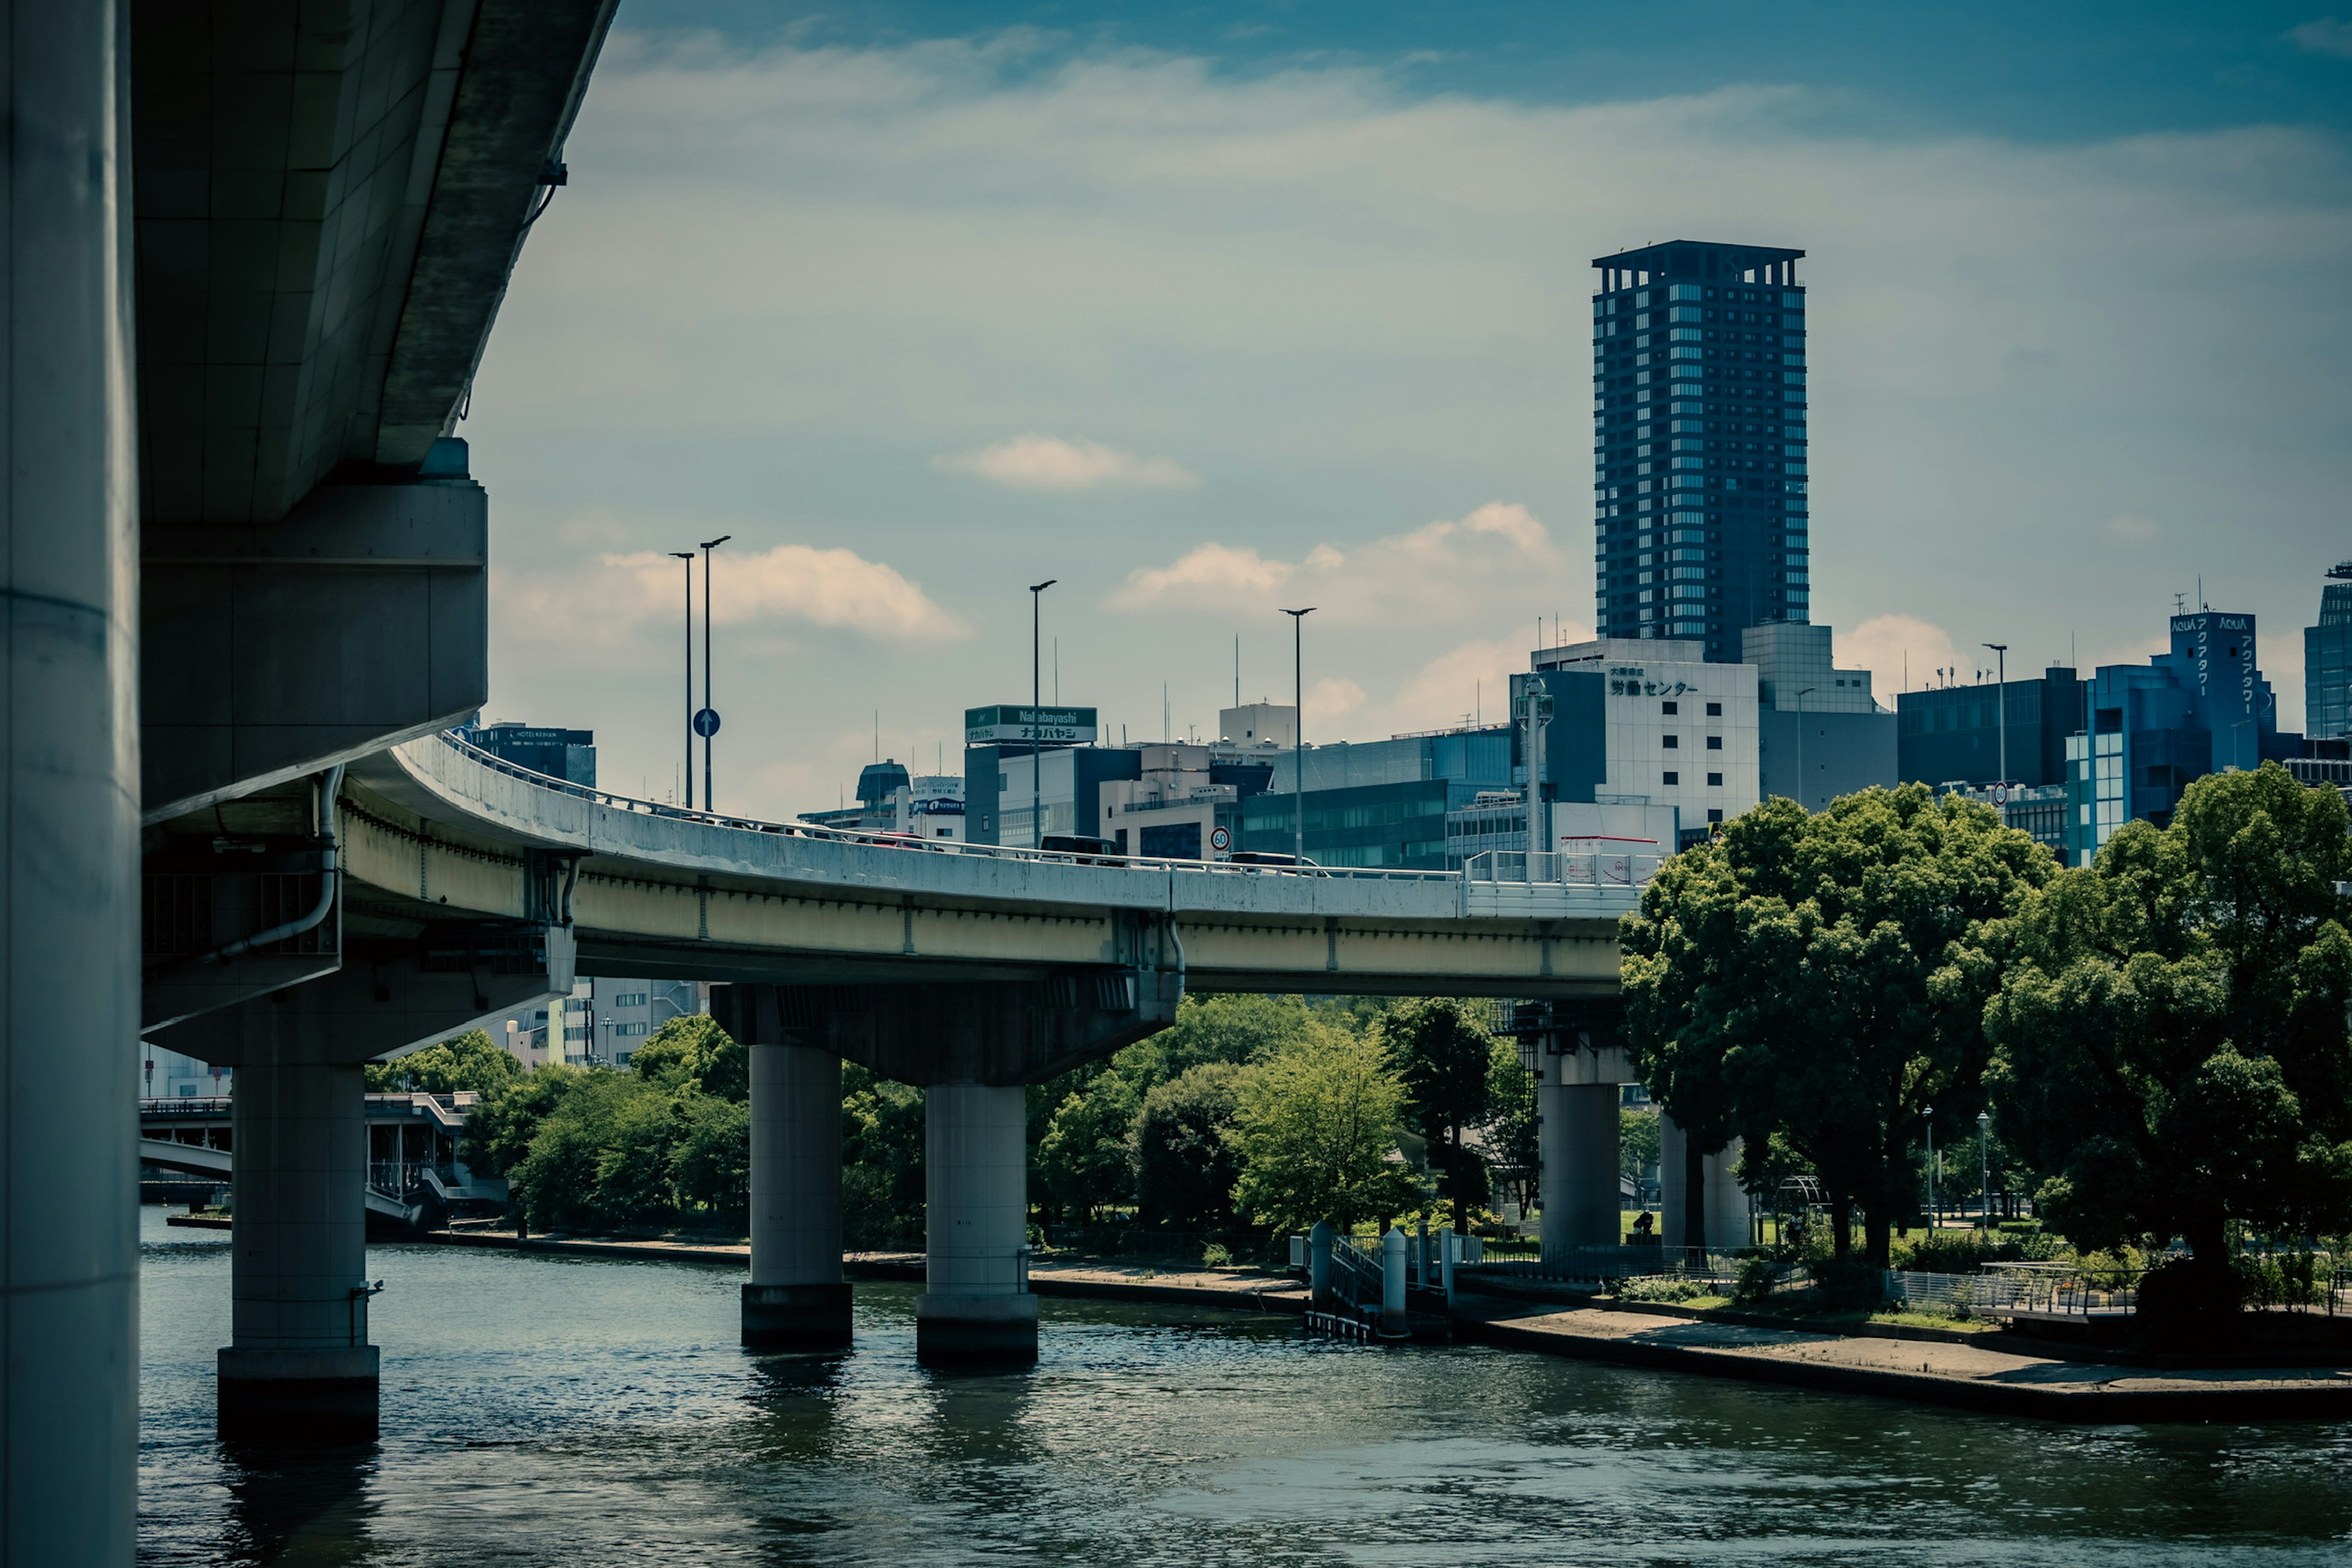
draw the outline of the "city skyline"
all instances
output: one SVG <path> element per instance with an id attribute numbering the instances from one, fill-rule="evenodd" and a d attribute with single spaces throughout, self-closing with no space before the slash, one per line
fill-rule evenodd
<path id="1" fill-rule="evenodd" d="M 717 26 L 708 36 L 618 31 L 566 152 L 572 174 L 524 253 L 463 426 L 493 501 L 493 718 L 595 728 L 614 786 L 660 795 L 675 777 L 677 573 L 664 552 L 732 531 L 717 566 L 720 804 L 775 814 L 830 803 L 875 746 L 921 764 L 954 749 L 961 710 L 1027 692 L 1025 583 L 1059 576 L 1044 606 L 1048 681 L 1059 639 L 1063 693 L 1139 737 L 1160 734 L 1163 681 L 1177 735 L 1231 700 L 1238 633 L 1245 698 L 1282 695 L 1292 677 L 1278 605 L 1322 603 L 1306 638 L 1308 738 L 1414 731 L 1484 708 L 1536 642 L 1593 630 L 1587 459 L 1590 257 L 1688 235 L 1801 247 L 1817 306 L 1808 333 L 1815 565 L 1809 610 L 1888 694 L 2004 641 L 2017 668 L 2138 660 L 2177 591 L 2308 625 L 2347 469 L 2345 323 L 2307 310 L 2352 247 L 2341 125 L 2292 92 L 2266 117 L 2226 83 L 2089 84 L 2069 123 L 2015 131 L 1948 99 L 1928 122 L 1851 80 L 1856 47 L 1892 62 L 1896 43 L 1848 40 L 1818 80 L 1717 58 L 1679 93 L 1638 72 L 1610 93 L 1566 66 L 1549 94 L 1486 80 L 1478 48 L 1453 66 L 1372 53 L 1318 59 L 1291 16 L 1292 55 L 1207 31 L 1006 33 L 918 8 L 899 32 L 777 36 L 672 5 L 643 21 Z M 2231 46 L 2296 81 L 2345 80 L 2352 62 L 2254 18 Z M 2274 637 L 2270 658 L 2290 729 L 2301 720 L 2299 650 Z"/>

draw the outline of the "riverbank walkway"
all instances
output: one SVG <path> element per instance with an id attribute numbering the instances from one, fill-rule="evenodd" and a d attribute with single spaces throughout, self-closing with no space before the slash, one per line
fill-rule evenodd
<path id="1" fill-rule="evenodd" d="M 1685 1309 L 1619 1304 L 1579 1306 L 1464 1290 L 1452 1311 L 1457 1337 L 1508 1348 L 1622 1365 L 1931 1404 L 2038 1419 L 2101 1424 L 2352 1418 L 2352 1367 L 2157 1367 L 2091 1359 L 2092 1352 L 2036 1353 L 2002 1335 L 1969 1335 L 1883 1328 L 1851 1333 L 1695 1317 Z M 1290 1276 L 1249 1269 L 1163 1268 L 1145 1261 L 1034 1261 L 1028 1278 L 1034 1294 L 1302 1314 L 1308 1304 L 1305 1286 Z M 674 1238 L 620 1238 L 558 1235 L 519 1239 L 512 1231 L 467 1230 L 419 1237 L 434 1244 L 564 1256 L 749 1267 L 749 1245 Z M 868 1252 L 845 1256 L 844 1272 L 852 1279 L 922 1280 L 925 1260 L 919 1252 Z M 226 1227 L 225 1220 L 173 1215 L 170 1224 Z"/>
<path id="2" fill-rule="evenodd" d="M 1698 1320 L 1618 1306 L 1570 1308 L 1471 1295 L 1454 1309 L 1459 1334 L 1501 1346 L 1626 1365 L 1906 1400 L 2066 1422 L 2120 1423 L 2352 1417 L 2352 1367 L 2159 1369 L 2025 1352 L 2012 1347 L 1858 1335 Z"/>

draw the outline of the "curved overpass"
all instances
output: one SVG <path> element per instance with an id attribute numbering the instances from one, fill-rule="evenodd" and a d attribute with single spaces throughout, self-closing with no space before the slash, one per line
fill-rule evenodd
<path id="1" fill-rule="evenodd" d="M 571 921 L 580 972 L 815 986 L 1019 981 L 1140 970 L 1177 973 L 1190 990 L 1545 997 L 1613 994 L 1618 982 L 1617 919 L 1633 907 L 1638 889 L 1584 881 L 1498 883 L 1452 873 L 1286 872 L 1169 859 L 1089 863 L 1078 857 L 974 846 L 915 850 L 835 830 L 686 811 L 583 788 L 517 769 L 445 733 L 404 743 L 352 768 L 340 804 L 347 932 L 413 931 L 448 921 Z"/>

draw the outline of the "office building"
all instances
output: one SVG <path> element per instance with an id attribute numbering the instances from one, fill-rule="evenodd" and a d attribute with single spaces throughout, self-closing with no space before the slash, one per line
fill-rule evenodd
<path id="1" fill-rule="evenodd" d="M 2071 667 L 2051 666 L 2038 678 L 1937 687 L 1898 694 L 1898 773 L 1903 781 L 1973 789 L 2000 782 L 2005 723 L 2008 783 L 2015 786 L 2036 787 L 2066 783 L 2066 741 L 2084 728 L 2084 683 Z"/>
<path id="2" fill-rule="evenodd" d="M 2277 731 L 2275 696 L 2259 670 L 2255 616 L 2203 610 L 2170 618 L 2170 648 L 2144 666 L 2101 666 L 2086 687 L 2084 726 L 2066 742 L 2069 816 L 2065 857 L 2071 865 L 2086 865 L 2125 821 L 2140 818 L 2164 826 L 2189 784 L 2210 773 L 2254 768 L 2266 759 L 2284 761 L 2308 753 L 2302 736 Z"/>
<path id="3" fill-rule="evenodd" d="M 964 839 L 966 780 L 954 774 L 911 775 L 905 765 L 887 758 L 862 768 L 856 790 L 856 805 L 827 810 L 800 813 L 798 820 L 818 826 L 854 831 L 886 832 L 953 842 Z"/>
<path id="4" fill-rule="evenodd" d="M 1549 846 L 1601 837 L 1654 841 L 1668 855 L 1757 804 L 1759 787 L 1757 669 L 1749 664 L 1709 661 L 1704 641 L 1604 639 L 1535 651 L 1530 673 L 1512 677 L 1513 712 L 1525 716 L 1531 693 L 1549 699 L 1549 716 L 1539 721 L 1540 743 L 1529 743 L 1524 721 L 1511 731 L 1522 752 L 1522 781 L 1545 815 Z"/>
<path id="5" fill-rule="evenodd" d="M 1810 618 L 1806 395 L 1806 290 L 1794 280 L 1799 250 L 1677 240 L 1593 259 L 1602 283 L 1594 299 L 1596 626 L 1601 638 L 1696 641 L 1708 662 L 1738 662 L 1746 626 Z"/>
<path id="6" fill-rule="evenodd" d="M 593 731 L 539 727 L 513 721 L 502 721 L 487 726 L 477 726 L 459 731 L 461 739 L 515 765 L 550 777 L 593 788 L 596 783 L 596 755 Z"/>
<path id="7" fill-rule="evenodd" d="M 2352 736 L 2352 561 L 2333 566 L 2326 574 L 2329 580 L 2323 587 L 2318 622 L 2305 631 L 2305 733 L 2315 740 Z"/>
<path id="8" fill-rule="evenodd" d="M 1877 703 L 1869 670 L 1834 668 L 1832 627 L 1797 622 L 1781 622 L 1749 627 L 1741 634 L 1743 657 L 1757 671 L 1759 797 L 1783 796 L 1818 812 L 1838 797 L 1874 786 L 1890 786 L 1897 781 L 1897 713 Z"/>

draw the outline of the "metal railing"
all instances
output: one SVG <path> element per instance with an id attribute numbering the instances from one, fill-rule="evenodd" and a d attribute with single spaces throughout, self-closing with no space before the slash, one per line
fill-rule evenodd
<path id="1" fill-rule="evenodd" d="M 1613 851 L 1551 852 L 1494 850 L 1471 857 L 1465 866 L 1464 878 L 1472 882 L 1569 886 L 1610 889 L 1645 887 L 1654 877 L 1665 856 Z"/>
<path id="2" fill-rule="evenodd" d="M 1730 1254 L 1695 1247 L 1646 1245 L 1639 1246 L 1570 1247 L 1553 1257 L 1529 1259 L 1492 1259 L 1468 1266 L 1476 1278 L 1554 1281 L 1582 1284 L 1608 1284 L 1633 1279 L 1663 1278 L 1729 1283 L 1736 1276 L 1740 1262 Z"/>
<path id="3" fill-rule="evenodd" d="M 1337 1299 L 1358 1310 L 1377 1314 L 1382 1310 L 1385 1298 L 1385 1276 L 1381 1237 L 1367 1239 L 1345 1235 L 1334 1237 L 1330 1279 L 1332 1293 Z"/>
<path id="4" fill-rule="evenodd" d="M 1085 865 L 1198 875 L 1277 876 L 1459 884 L 1463 874 L 1450 871 L 1380 869 L 1371 868 L 1279 866 L 1090 852 L 1034 849 L 901 836 L 891 830 L 835 828 L 805 822 L 780 822 L 696 810 L 613 794 L 520 767 L 446 731 L 437 736 L 445 745 L 478 765 L 539 787 L 610 808 L 736 831 L 908 851 L 1045 864 Z"/>
<path id="5" fill-rule="evenodd" d="M 229 1116 L 233 1101 L 224 1097 L 147 1097 L 140 1100 L 140 1113 L 142 1118 L 179 1116 L 211 1119 Z"/>

